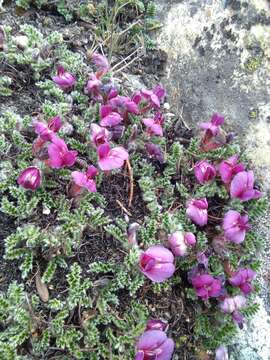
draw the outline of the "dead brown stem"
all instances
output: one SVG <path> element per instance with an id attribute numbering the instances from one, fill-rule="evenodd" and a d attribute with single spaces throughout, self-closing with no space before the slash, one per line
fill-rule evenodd
<path id="1" fill-rule="evenodd" d="M 130 186 L 129 201 L 128 205 L 130 208 L 132 203 L 134 192 L 134 184 L 133 171 L 130 163 L 129 160 L 126 160 L 127 167 L 130 180 Z"/>

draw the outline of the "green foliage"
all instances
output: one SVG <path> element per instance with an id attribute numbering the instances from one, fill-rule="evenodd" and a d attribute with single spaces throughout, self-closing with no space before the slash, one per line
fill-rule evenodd
<path id="1" fill-rule="evenodd" d="M 157 216 L 157 215 L 161 209 L 161 207 L 158 203 L 157 196 L 156 196 L 154 183 L 150 177 L 142 177 L 139 181 L 139 185 L 143 194 L 143 199 L 146 203 L 148 209 L 153 216 Z"/>
<path id="2" fill-rule="evenodd" d="M 268 209 L 269 205 L 268 199 L 265 197 L 263 197 L 257 200 L 253 200 L 249 202 L 247 209 L 249 216 L 252 220 L 259 218 L 265 214 Z"/>
<path id="3" fill-rule="evenodd" d="M 221 199 L 225 199 L 225 200 L 229 198 L 229 195 L 225 187 L 218 184 L 214 180 L 214 182 L 205 184 L 197 187 L 196 192 L 195 190 L 194 198 L 205 198 L 203 197 L 210 198 L 216 196 L 220 197 Z"/>
<path id="4" fill-rule="evenodd" d="M 0 96 L 11 96 L 12 94 L 12 89 L 11 91 L 10 87 L 12 83 L 12 78 L 11 78 L 7 76 L 2 76 L 0 80 Z"/>
<path id="5" fill-rule="evenodd" d="M 223 345 L 229 343 L 237 335 L 238 331 L 237 326 L 233 322 L 230 315 L 221 314 L 218 318 L 212 319 L 214 318 L 206 315 L 199 315 L 197 318 L 195 328 L 195 335 L 204 345 L 208 349 L 214 350 L 218 347 L 223 344 Z M 219 326 L 213 326 L 213 321 L 219 322 Z"/>

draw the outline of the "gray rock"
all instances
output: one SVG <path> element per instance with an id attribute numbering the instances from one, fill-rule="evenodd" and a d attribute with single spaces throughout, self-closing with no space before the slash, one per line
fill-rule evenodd
<path id="1" fill-rule="evenodd" d="M 270 193 L 270 94 L 269 90 L 270 80 L 269 72 L 270 66 L 270 20 L 269 5 L 266 0 L 252 0 L 248 1 L 232 0 L 191 0 L 174 1 L 158 0 L 158 14 L 164 25 L 158 37 L 158 46 L 168 54 L 167 74 L 163 80 L 169 95 L 171 110 L 175 113 L 181 113 L 184 118 L 189 125 L 195 127 L 202 121 L 207 121 L 213 112 L 219 112 L 225 115 L 227 127 L 230 131 L 237 133 L 238 139 L 256 172 L 257 177 L 263 185 L 265 193 Z M 270 343 L 268 339 L 270 332 L 270 295 L 269 287 L 270 251 L 268 250 L 262 254 L 263 267 L 259 277 L 262 288 L 262 292 L 258 300 L 261 307 L 259 312 L 240 334 L 231 350 L 230 359 L 237 360 L 270 360 Z M 266 250 L 270 248 L 270 215 L 260 221 L 260 229 L 267 242 Z"/>

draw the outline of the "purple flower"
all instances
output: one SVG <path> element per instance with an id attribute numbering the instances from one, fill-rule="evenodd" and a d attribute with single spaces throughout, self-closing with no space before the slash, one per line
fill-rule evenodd
<path id="1" fill-rule="evenodd" d="M 144 275 L 154 282 L 161 282 L 171 277 L 175 271 L 175 267 L 173 263 L 174 261 L 174 257 L 172 253 L 167 249 L 163 246 L 159 245 L 150 246 L 146 251 L 141 253 L 140 257 L 139 264 L 140 269 Z"/>
<path id="2" fill-rule="evenodd" d="M 41 172 L 39 168 L 35 167 L 28 167 L 19 174 L 17 181 L 17 183 L 26 189 L 35 190 L 41 185 Z"/>
<path id="3" fill-rule="evenodd" d="M 109 101 L 109 105 L 111 106 L 113 111 L 117 112 L 124 118 L 126 117 L 128 113 L 130 113 L 138 115 L 139 113 L 139 109 L 137 104 L 128 97 L 117 95 L 117 96 L 113 98 Z"/>
<path id="4" fill-rule="evenodd" d="M 84 173 L 79 171 L 75 171 L 71 173 L 71 175 L 75 184 L 80 188 L 84 188 L 88 190 L 90 192 L 96 192 L 96 184 L 94 179 L 97 175 L 98 174 L 98 170 L 93 166 L 89 166 L 86 172 Z"/>
<path id="5" fill-rule="evenodd" d="M 70 89 L 74 85 L 76 80 L 74 76 L 70 73 L 66 71 L 65 70 L 63 66 L 58 66 L 57 69 L 57 76 L 53 76 L 52 78 L 55 83 L 62 89 L 65 90 Z"/>
<path id="6" fill-rule="evenodd" d="M 158 161 L 162 164 L 163 164 L 165 160 L 164 157 L 163 153 L 160 147 L 157 145 L 153 143 L 150 142 L 145 144 L 146 150 L 150 156 L 151 157 L 152 157 Z"/>
<path id="7" fill-rule="evenodd" d="M 255 278 L 256 274 L 252 269 L 246 268 L 241 268 L 233 274 L 233 276 L 229 279 L 229 283 L 233 286 L 235 287 L 239 287 L 242 292 L 246 295 L 248 295 L 253 289 L 252 285 L 250 284 L 253 279 Z"/>
<path id="8" fill-rule="evenodd" d="M 90 96 L 90 98 L 96 102 L 101 102 L 103 99 L 101 93 L 101 89 L 102 83 L 100 79 L 98 78 L 96 74 L 91 74 L 87 83 L 84 90 L 85 93 Z"/>
<path id="9" fill-rule="evenodd" d="M 103 95 L 104 100 L 104 104 L 105 103 L 111 99 L 116 97 L 118 94 L 118 90 L 114 83 L 111 81 L 101 85 L 100 90 Z"/>
<path id="10" fill-rule="evenodd" d="M 65 142 L 61 139 L 57 137 L 52 138 L 52 142 L 48 147 L 49 160 L 48 163 L 51 168 L 54 168 L 58 169 L 66 166 L 70 166 L 74 165 L 75 161 L 76 161 L 77 151 L 68 150 L 68 148 Z"/>
<path id="11" fill-rule="evenodd" d="M 224 346 L 220 346 L 220 347 L 216 349 L 215 360 L 229 360 L 228 352 L 226 347 Z"/>
<path id="12" fill-rule="evenodd" d="M 106 57 L 102 55 L 97 53 L 93 53 L 91 57 L 91 59 L 98 69 L 98 70 L 104 72 L 102 73 L 106 73 L 110 68 L 110 66 Z"/>
<path id="13" fill-rule="evenodd" d="M 253 171 L 242 171 L 235 175 L 231 183 L 230 190 L 230 194 L 232 198 L 237 198 L 243 201 L 247 201 L 253 199 L 257 199 L 257 198 L 261 197 L 261 192 L 253 188 L 254 184 L 254 175 Z"/>
<path id="14" fill-rule="evenodd" d="M 101 170 L 105 171 L 109 171 L 113 169 L 117 169 L 122 167 L 124 163 L 124 161 L 128 159 L 129 156 L 127 151 L 122 147 L 116 147 L 111 149 L 109 144 L 105 142 L 105 144 L 100 145 L 97 150 L 99 158 L 98 164 Z"/>
<path id="15" fill-rule="evenodd" d="M 208 207 L 208 203 L 206 198 L 202 198 L 204 199 L 192 199 L 188 201 L 187 202 L 187 208 L 186 213 L 187 217 L 191 219 L 194 223 L 200 226 L 203 226 L 207 224 L 208 219 L 208 215 L 207 211 Z"/>
<path id="16" fill-rule="evenodd" d="M 211 122 L 204 122 L 199 125 L 201 129 L 205 130 L 210 133 L 211 133 L 212 136 L 215 136 L 219 134 L 220 128 L 219 128 L 224 122 L 224 117 L 221 115 L 217 113 L 214 113 L 210 121 Z"/>
<path id="17" fill-rule="evenodd" d="M 220 279 L 217 279 L 212 276 L 208 274 L 201 274 L 203 275 L 198 275 L 192 278 L 191 281 L 194 288 L 196 292 L 197 296 L 201 297 L 204 300 L 208 300 L 209 297 L 217 297 L 220 295 L 221 291 L 221 283 Z"/>
<path id="18" fill-rule="evenodd" d="M 225 298 L 220 304 L 220 307 L 222 311 L 226 313 L 231 314 L 233 319 L 237 325 L 241 328 L 243 327 L 243 317 L 239 311 L 242 308 L 246 306 L 246 298 L 241 295 L 237 295 L 233 297 L 229 297 Z"/>
<path id="19" fill-rule="evenodd" d="M 208 268 L 209 260 L 208 256 L 210 256 L 204 252 L 200 251 L 202 252 L 198 252 L 196 258 L 198 262 L 199 265 L 201 265 L 200 267 L 204 269 L 207 269 Z"/>
<path id="20" fill-rule="evenodd" d="M 203 184 L 210 181 L 216 176 L 216 172 L 215 167 L 205 160 L 201 160 L 195 164 L 194 170 L 196 178 L 200 184 Z"/>
<path id="21" fill-rule="evenodd" d="M 91 123 L 91 140 L 93 144 L 97 147 L 102 144 L 107 143 L 110 137 L 110 135 L 109 131 L 105 128 L 100 127 L 98 124 L 93 123 L 92 125 Z"/>
<path id="22" fill-rule="evenodd" d="M 123 119 L 119 113 L 112 111 L 112 107 L 108 105 L 102 105 L 100 108 L 100 115 L 101 119 L 100 124 L 102 126 L 109 127 L 113 127 L 121 123 Z"/>
<path id="23" fill-rule="evenodd" d="M 148 330 L 143 333 L 139 339 L 137 345 L 137 350 L 135 360 L 171 360 L 174 349 L 174 344 L 173 340 L 168 338 L 165 332 L 157 330 Z"/>
<path id="24" fill-rule="evenodd" d="M 52 139 L 55 135 L 55 133 L 59 131 L 61 127 L 62 126 L 60 117 L 58 116 L 56 116 L 49 120 L 48 124 L 38 121 L 34 121 L 33 124 L 36 132 L 42 140 L 47 141 L 52 141 Z"/>
<path id="25" fill-rule="evenodd" d="M 150 320 L 148 320 L 146 326 L 146 330 L 157 330 L 164 331 L 166 332 L 168 328 L 168 322 L 160 320 L 152 319 Z"/>
<path id="26" fill-rule="evenodd" d="M 242 314 L 238 311 L 236 311 L 232 313 L 232 316 L 233 320 L 239 327 L 241 329 L 243 328 L 244 318 Z"/>
<path id="27" fill-rule="evenodd" d="M 243 216 L 238 212 L 233 210 L 229 210 L 225 215 L 223 221 L 223 226 L 224 234 L 226 239 L 238 244 L 244 241 L 245 237 L 246 231 L 250 229 L 250 227 L 248 221 L 248 215 L 243 215 Z"/>
<path id="28" fill-rule="evenodd" d="M 245 170 L 245 165 L 242 163 L 237 164 L 239 157 L 238 155 L 234 155 L 228 159 L 221 162 L 218 168 L 219 172 L 223 182 L 226 184 L 230 183 L 232 179 L 236 174 Z"/>
<path id="29" fill-rule="evenodd" d="M 237 310 L 238 310 L 246 306 L 246 299 L 244 296 L 240 295 L 237 295 L 233 297 L 228 297 L 223 300 L 220 304 L 220 307 L 222 311 L 226 313 L 231 314 Z"/>

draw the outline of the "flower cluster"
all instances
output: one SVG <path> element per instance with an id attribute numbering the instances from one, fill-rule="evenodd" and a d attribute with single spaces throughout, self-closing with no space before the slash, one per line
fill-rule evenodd
<path id="1" fill-rule="evenodd" d="M 88 136 L 90 145 L 96 155 L 97 163 L 93 164 L 90 160 L 81 162 L 77 151 L 69 149 L 64 139 L 58 134 L 64 124 L 59 115 L 52 118 L 47 122 L 39 118 L 33 120 L 33 127 L 37 136 L 32 145 L 33 154 L 40 166 L 29 166 L 20 173 L 17 180 L 18 184 L 25 188 L 34 191 L 42 185 L 42 175 L 49 169 L 60 169 L 66 167 L 71 167 L 68 196 L 74 198 L 86 192 L 98 192 L 96 178 L 100 172 L 107 173 L 123 167 L 125 163 L 130 166 L 129 159 L 131 144 L 136 141 L 139 126 L 143 134 L 141 141 L 148 156 L 163 164 L 166 160 L 160 146 L 156 145 L 165 132 L 164 126 L 165 118 L 160 109 L 162 101 L 166 95 L 162 86 L 158 85 L 152 90 L 143 89 L 135 92 L 132 96 L 123 96 L 110 76 L 111 68 L 106 58 L 102 55 L 94 53 L 91 58 L 96 68 L 96 73 L 91 73 L 84 87 L 84 91 L 91 104 L 98 106 L 98 122 L 91 122 Z M 242 327 L 244 320 L 241 311 L 247 304 L 247 298 L 254 288 L 253 280 L 257 274 L 248 266 L 232 269 L 224 264 L 224 275 L 220 276 L 212 273 L 209 264 L 209 258 L 211 254 L 198 248 L 198 233 L 196 229 L 207 230 L 211 221 L 211 199 L 205 195 L 197 197 L 193 194 L 184 205 L 184 216 L 188 225 L 193 227 L 193 232 L 183 230 L 183 224 L 175 224 L 166 235 L 166 241 L 153 245 L 144 250 L 138 250 L 137 267 L 145 277 L 156 283 L 160 283 L 171 278 L 175 273 L 179 263 L 191 255 L 197 262 L 188 275 L 188 280 L 197 296 L 205 302 L 213 301 L 221 312 L 229 314 L 235 323 Z M 193 168 L 192 179 L 196 178 L 196 186 L 210 184 L 215 181 L 224 187 L 230 200 L 236 199 L 241 203 L 260 198 L 261 194 L 254 185 L 254 175 L 240 160 L 240 156 L 236 154 L 220 161 L 213 161 L 206 156 L 231 140 L 221 128 L 225 118 L 218 114 L 214 114 L 211 120 L 200 125 L 203 132 L 200 143 L 200 149 L 205 158 L 196 162 Z M 168 324 L 160 320 L 149 320 L 143 333 L 137 343 L 135 360 L 170 360 L 174 350 L 174 343 L 167 335 Z M 211 235 L 206 231 L 215 253 L 215 244 L 224 249 L 229 245 L 241 246 L 245 240 L 246 234 L 251 228 L 247 211 L 240 211 L 230 208 L 218 219 L 219 223 Z M 57 69 L 57 75 L 52 77 L 55 84 L 65 92 L 69 92 L 76 87 L 76 77 L 60 66 Z M 129 226 L 127 233 L 127 240 L 130 245 L 139 249 L 136 235 L 140 224 L 134 223 Z M 133 131 L 129 143 L 125 142 L 125 147 L 119 145 L 128 126 Z M 83 164 L 84 169 L 79 170 L 75 168 L 75 164 Z M 140 122 L 132 123 L 133 117 L 140 117 Z"/>
<path id="2" fill-rule="evenodd" d="M 189 279 L 198 297 L 207 302 L 211 298 L 216 298 L 218 302 L 218 308 L 223 312 L 231 315 L 234 322 L 242 329 L 244 320 L 240 310 L 248 305 L 246 297 L 253 291 L 252 281 L 257 274 L 248 267 L 238 269 L 234 271 L 224 268 L 224 273 L 229 277 L 221 276 L 213 276 L 209 271 L 208 254 L 197 252 L 198 265 L 189 272 Z M 197 162 L 194 167 L 194 174 L 198 184 L 206 184 L 216 180 L 223 184 L 232 199 L 238 199 L 241 203 L 253 199 L 257 199 L 261 196 L 261 192 L 254 188 L 254 176 L 252 171 L 247 171 L 244 164 L 239 161 L 239 156 L 236 154 L 218 163 L 212 163 L 206 158 Z M 162 245 L 156 245 L 149 248 L 140 255 L 139 267 L 143 274 L 154 282 L 161 282 L 171 277 L 175 271 L 175 257 L 185 257 L 191 248 L 196 251 L 196 239 L 195 234 L 178 230 L 168 236 L 168 246 L 170 250 Z M 240 244 L 244 242 L 246 233 L 250 228 L 248 213 L 240 213 L 233 209 L 226 212 L 220 222 L 222 233 L 216 235 L 213 239 L 213 244 L 221 241 L 221 245 L 224 249 L 228 243 Z M 214 114 L 210 122 L 199 125 L 204 131 L 201 141 L 201 151 L 207 155 L 209 151 L 217 149 L 226 144 L 226 134 L 220 128 L 225 119 L 220 114 Z M 208 198 L 191 198 L 186 203 L 186 215 L 188 219 L 200 228 L 207 227 L 209 222 L 208 210 L 209 206 Z M 160 116 L 153 119 L 143 119 L 144 125 L 148 128 L 147 133 L 162 136 L 162 130 Z M 232 296 L 230 286 L 240 290 L 240 294 Z M 145 340 L 147 332 L 141 337 Z M 140 339 L 138 345 L 142 345 Z M 216 353 L 222 352 L 223 348 Z M 136 359 L 140 359 L 138 354 Z"/>
<path id="3" fill-rule="evenodd" d="M 129 115 L 142 115 L 151 110 L 157 110 L 153 118 L 142 119 L 142 123 L 146 126 L 146 134 L 150 136 L 163 136 L 162 126 L 164 119 L 163 115 L 159 112 L 160 102 L 166 95 L 162 86 L 158 85 L 152 90 L 142 90 L 136 93 L 131 97 L 120 95 L 116 86 L 113 81 L 106 78 L 110 69 L 108 61 L 103 55 L 93 53 L 92 60 L 97 69 L 95 73 L 90 74 L 84 90 L 88 96 L 91 103 L 99 103 L 99 113 L 100 119 L 99 123 L 92 123 L 90 132 L 91 144 L 96 150 L 98 158 L 97 165 L 101 171 L 108 172 L 122 167 L 129 157 L 128 151 L 123 146 L 112 146 L 111 141 L 117 141 L 122 137 L 125 127 L 130 124 Z M 77 151 L 69 150 L 65 140 L 56 135 L 63 125 L 59 115 L 46 122 L 35 119 L 33 123 L 34 129 L 38 136 L 33 143 L 33 154 L 46 166 L 53 169 L 59 169 L 65 167 L 72 167 L 76 163 L 78 155 Z M 71 175 L 72 183 L 68 194 L 73 197 L 82 193 L 84 189 L 90 192 L 97 192 L 95 178 L 98 172 L 94 165 L 90 165 L 85 171 L 73 171 Z M 42 171 L 37 167 L 31 166 L 21 172 L 18 178 L 18 182 L 22 187 L 35 191 L 42 183 Z M 65 70 L 63 66 L 57 66 L 57 75 L 51 78 L 58 87 L 67 92 L 74 88 L 76 84 L 76 77 Z M 163 154 L 159 147 L 151 142 L 147 142 L 145 147 L 149 155 L 162 162 Z"/>

